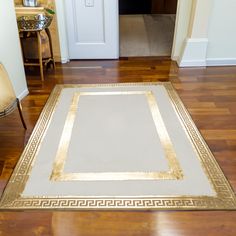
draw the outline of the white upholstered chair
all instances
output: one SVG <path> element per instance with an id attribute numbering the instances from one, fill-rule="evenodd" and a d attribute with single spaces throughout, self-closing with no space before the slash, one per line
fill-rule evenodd
<path id="1" fill-rule="evenodd" d="M 24 128 L 27 129 L 23 116 L 22 111 L 21 105 L 19 100 L 16 96 L 14 91 L 10 80 L 8 74 L 6 70 L 2 64 L 0 64 L 0 118 L 8 115 L 12 112 L 13 112 L 17 107 L 19 112 L 22 123 Z"/>

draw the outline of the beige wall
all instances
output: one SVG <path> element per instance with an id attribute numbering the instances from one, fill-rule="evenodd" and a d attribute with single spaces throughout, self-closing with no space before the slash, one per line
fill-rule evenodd
<path id="1" fill-rule="evenodd" d="M 208 27 L 211 13 L 214 0 L 192 0 L 193 3 L 192 4 L 191 16 L 189 26 L 188 37 L 191 38 L 207 38 L 208 36 L 208 32 L 209 28 Z"/>
<path id="2" fill-rule="evenodd" d="M 207 54 L 207 58 L 215 60 L 218 59 L 232 59 L 236 61 L 236 4 L 236 0 L 215 0 L 214 3 L 211 15 L 209 29 L 208 38 L 209 40 Z"/>
<path id="3" fill-rule="evenodd" d="M 57 22 L 57 18 L 56 20 L 57 15 L 54 15 L 54 17 L 53 22 L 52 22 L 50 27 L 49 27 L 52 37 L 53 44 L 53 48 L 54 56 L 56 61 L 59 62 L 61 61 L 61 56 L 60 49 L 59 38 Z M 54 9 L 55 9 L 55 0 L 49 0 L 51 1 L 43 0 L 38 0 L 38 4 L 42 6 L 47 6 L 47 4 L 49 1 Z M 15 5 L 22 5 L 22 1 L 20 0 L 15 0 Z"/>
<path id="4" fill-rule="evenodd" d="M 173 42 L 172 58 L 173 60 L 177 60 L 180 56 L 182 52 L 184 42 L 188 34 L 189 24 L 191 12 L 192 4 L 192 0 L 178 0 L 177 13 L 176 20 L 175 33 L 174 44 Z"/>
<path id="5" fill-rule="evenodd" d="M 1 34 L 0 41 L 0 61 L 5 67 L 8 72 L 14 88 L 17 97 L 21 98 L 27 95 L 28 91 L 25 76 L 24 68 L 22 58 L 20 45 L 18 31 L 16 21 L 16 17 L 14 9 L 14 4 L 13 0 L 0 0 L 0 30 Z"/>

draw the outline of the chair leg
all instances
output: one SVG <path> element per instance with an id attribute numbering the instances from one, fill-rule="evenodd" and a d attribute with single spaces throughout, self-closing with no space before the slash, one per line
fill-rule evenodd
<path id="1" fill-rule="evenodd" d="M 17 97 L 17 105 L 18 109 L 22 124 L 23 124 L 24 129 L 27 129 L 27 126 L 26 126 L 22 112 L 22 108 L 19 100 Z"/>

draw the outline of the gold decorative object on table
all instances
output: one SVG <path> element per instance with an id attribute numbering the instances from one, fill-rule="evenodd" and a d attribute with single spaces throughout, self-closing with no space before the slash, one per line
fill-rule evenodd
<path id="1" fill-rule="evenodd" d="M 48 28 L 52 21 L 53 18 L 54 17 L 45 15 L 41 14 L 37 14 L 39 15 L 27 16 L 22 16 L 17 18 L 18 29 L 21 31 L 32 31 L 43 30 L 46 28 Z"/>

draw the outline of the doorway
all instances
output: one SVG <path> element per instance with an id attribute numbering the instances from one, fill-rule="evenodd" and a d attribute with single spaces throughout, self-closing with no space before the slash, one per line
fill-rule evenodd
<path id="1" fill-rule="evenodd" d="M 120 36 L 120 57 L 128 57 L 151 56 L 171 56 L 174 35 L 177 4 L 177 0 L 136 0 L 135 5 L 133 0 L 119 0 L 119 20 L 120 24 L 119 28 Z"/>
<path id="2" fill-rule="evenodd" d="M 188 32 L 190 18 L 194 13 L 192 9 L 192 1 L 178 0 L 177 12 L 176 16 L 175 29 L 173 44 L 172 54 L 171 56 L 172 60 L 177 61 L 181 57 L 183 48 Z M 70 60 L 69 50 L 69 46 L 67 22 L 66 5 L 70 0 L 56 1 L 56 13 L 59 31 L 60 48 L 62 60 L 63 64 Z M 118 24 L 119 17 L 118 6 L 118 0 L 114 0 L 117 6 L 117 10 L 114 14 L 115 22 L 117 18 L 117 26 L 113 30 L 117 29 L 117 42 L 119 42 L 119 38 L 118 31 L 119 33 Z M 117 50 L 116 48 L 117 56 L 112 57 L 114 59 L 119 57 L 119 44 L 117 43 Z M 78 59 L 83 59 L 83 54 L 78 54 Z M 101 0 L 105 2 L 113 2 L 113 0 Z M 101 54 L 100 59 L 104 58 Z M 90 58 L 95 57 L 92 54 Z M 77 0 L 75 1 L 81 1 Z M 85 0 L 80 0 L 83 1 Z"/>

